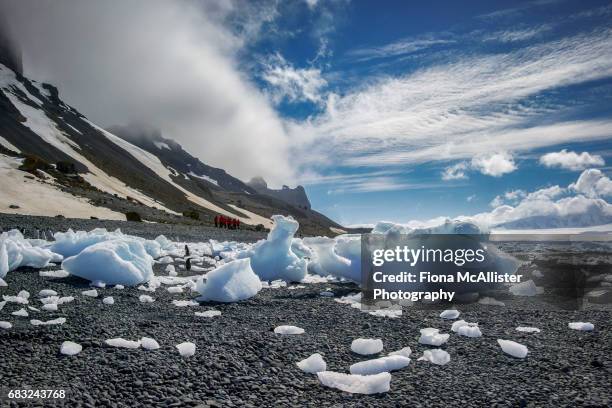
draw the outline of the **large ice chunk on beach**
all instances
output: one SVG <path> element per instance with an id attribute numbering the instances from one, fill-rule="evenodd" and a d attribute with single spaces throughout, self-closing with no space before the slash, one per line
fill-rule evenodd
<path id="1" fill-rule="evenodd" d="M 305 372 L 314 374 L 320 372 L 325 371 L 327 367 L 326 363 L 320 353 L 315 353 L 305 359 L 298 362 L 297 365 L 301 370 Z"/>
<path id="2" fill-rule="evenodd" d="M 272 218 L 274 225 L 266 240 L 260 241 L 248 252 L 251 259 L 251 268 L 262 280 L 269 281 L 280 279 L 290 282 L 298 282 L 302 280 L 306 274 L 306 269 L 307 261 L 297 256 L 292 250 L 292 243 L 293 237 L 299 226 L 298 222 L 291 217 L 286 217 L 279 215 L 274 215 Z"/>
<path id="3" fill-rule="evenodd" d="M 352 341 L 351 346 L 351 350 L 357 354 L 366 355 L 377 354 L 383 350 L 383 343 L 381 339 L 373 339 L 359 338 Z"/>
<path id="4" fill-rule="evenodd" d="M 450 336 L 449 334 L 440 334 L 439 329 L 431 328 L 425 328 L 420 330 L 421 335 L 418 341 L 422 344 L 435 346 L 439 346 L 447 342 Z"/>
<path id="5" fill-rule="evenodd" d="M 501 348 L 503 352 L 517 358 L 525 358 L 528 353 L 528 348 L 525 346 L 516 342 L 508 340 L 498 339 L 497 341 Z"/>
<path id="6" fill-rule="evenodd" d="M 210 272 L 206 276 L 206 281 L 200 279 L 196 285 L 196 289 L 201 295 L 198 300 L 206 301 L 229 302 L 235 302 L 253 297 L 262 289 L 261 281 L 251 268 L 249 258 L 232 261 L 221 266 Z"/>
<path id="7" fill-rule="evenodd" d="M 354 270 L 355 267 L 350 260 L 339 255 L 335 251 L 336 240 L 325 237 L 311 237 L 309 238 L 304 238 L 303 242 L 310 247 L 313 253 L 313 257 L 308 265 L 308 270 L 316 275 L 325 276 L 331 275 L 336 277 L 343 278 L 356 282 L 361 282 L 361 276 L 360 269 L 357 274 Z"/>
<path id="8" fill-rule="evenodd" d="M 363 394 L 372 394 L 388 392 L 390 389 L 391 374 L 387 373 L 388 372 L 378 374 L 365 376 L 361 375 L 346 374 L 329 371 L 323 371 L 317 373 L 318 378 L 322 385 L 332 388 L 335 388 L 345 392 Z"/>
<path id="9" fill-rule="evenodd" d="M 50 262 L 61 262 L 62 256 L 44 248 L 33 246 L 30 241 L 24 238 L 20 231 L 16 230 L 0 233 L 0 278 L 3 278 L 7 273 L 20 267 L 27 266 L 35 268 L 42 268 L 48 266 Z"/>
<path id="10" fill-rule="evenodd" d="M 350 374 L 370 375 L 398 370 L 408 366 L 411 360 L 407 357 L 399 355 L 393 355 L 359 362 L 350 366 Z"/>
<path id="11" fill-rule="evenodd" d="M 150 280 L 153 276 L 152 264 L 154 259 L 146 252 L 141 242 L 134 240 L 111 240 L 97 243 L 86 248 L 77 255 L 67 258 L 62 264 L 62 268 L 71 274 L 92 281 L 101 281 L 111 285 L 119 284 L 133 286 Z"/>
<path id="12" fill-rule="evenodd" d="M 439 349 L 434 349 L 432 350 L 425 350 L 423 356 L 418 359 L 420 361 L 428 361 L 434 364 L 439 365 L 444 365 L 450 362 L 450 355 L 446 351 Z"/>

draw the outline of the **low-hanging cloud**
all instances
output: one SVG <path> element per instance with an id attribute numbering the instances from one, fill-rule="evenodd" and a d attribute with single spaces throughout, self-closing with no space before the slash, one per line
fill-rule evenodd
<path id="1" fill-rule="evenodd" d="M 253 19 L 244 24 L 245 30 L 232 30 L 225 22 L 231 13 L 241 12 L 232 1 L 164 1 L 160 0 L 98 1 L 89 0 L 15 1 L 0 0 L 1 11 L 12 22 L 11 29 L 23 49 L 25 75 L 57 85 L 63 98 L 95 122 L 105 127 L 137 121 L 159 128 L 165 136 L 175 139 L 208 164 L 224 168 L 234 175 L 244 179 L 260 174 L 274 185 L 292 181 L 293 170 L 289 163 L 289 141 L 282 122 L 266 97 L 238 69 L 237 53 L 261 23 L 274 17 L 274 12 L 242 16 Z"/>

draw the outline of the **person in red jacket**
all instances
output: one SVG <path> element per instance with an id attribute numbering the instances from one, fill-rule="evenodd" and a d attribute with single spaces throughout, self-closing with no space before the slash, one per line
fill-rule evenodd
<path id="1" fill-rule="evenodd" d="M 237 229 L 237 223 L 238 221 L 235 217 L 232 221 L 232 225 L 233 229 Z"/>
<path id="2" fill-rule="evenodd" d="M 225 228 L 226 220 L 224 216 L 222 214 L 219 218 L 220 226 L 220 228 Z"/>
<path id="3" fill-rule="evenodd" d="M 237 229 L 240 229 L 240 221 L 238 218 L 237 223 Z"/>
<path id="4" fill-rule="evenodd" d="M 214 224 L 217 229 L 219 225 L 219 217 L 217 214 L 214 218 Z"/>

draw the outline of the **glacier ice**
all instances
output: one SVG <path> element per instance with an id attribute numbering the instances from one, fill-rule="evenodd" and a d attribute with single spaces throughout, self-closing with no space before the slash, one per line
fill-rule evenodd
<path id="1" fill-rule="evenodd" d="M 140 295 L 139 297 L 139 301 L 142 303 L 151 303 L 155 301 L 151 296 L 147 295 Z"/>
<path id="2" fill-rule="evenodd" d="M 11 230 L 0 234 L 0 278 L 4 278 L 8 272 L 24 266 L 28 266 L 34 268 L 42 268 L 47 266 L 53 262 L 61 262 L 62 256 L 45 248 L 33 246 L 29 240 L 25 239 L 20 231 L 16 230 Z"/>
<path id="3" fill-rule="evenodd" d="M 35 326 L 46 325 L 61 325 L 65 323 L 66 319 L 62 317 L 63 318 L 52 319 L 54 320 L 43 321 L 34 319 L 30 321 L 31 325 Z"/>
<path id="4" fill-rule="evenodd" d="M 278 334 L 287 335 L 295 335 L 304 334 L 305 330 L 299 327 L 290 325 L 280 325 L 282 326 L 278 326 L 274 329 L 274 333 Z"/>
<path id="5" fill-rule="evenodd" d="M 478 323 L 469 323 L 466 325 L 464 325 L 458 328 L 457 333 L 460 335 L 468 337 L 481 337 L 482 333 L 479 328 L 477 324 Z"/>
<path id="6" fill-rule="evenodd" d="M 355 274 L 355 265 L 352 266 L 350 260 L 339 255 L 334 250 L 336 243 L 335 239 L 324 237 L 311 237 L 303 239 L 303 242 L 311 248 L 313 254 L 311 260 L 308 265 L 308 271 L 320 276 L 326 276 L 331 275 L 335 277 L 344 278 L 356 282 L 361 282 L 361 272 Z"/>
<path id="7" fill-rule="evenodd" d="M 267 239 L 257 242 L 247 253 L 251 260 L 251 268 L 262 280 L 269 281 L 280 279 L 290 282 L 298 282 L 302 280 L 306 274 L 307 261 L 297 256 L 292 250 L 292 243 L 293 237 L 299 227 L 299 223 L 291 217 L 286 217 L 279 215 L 275 215 L 271 217 L 274 222 L 274 226 L 268 235 Z"/>
<path id="8" fill-rule="evenodd" d="M 194 343 L 190 342 L 185 342 L 178 344 L 175 346 L 177 349 L 180 355 L 184 357 L 189 357 L 194 355 L 195 354 L 196 346 Z"/>
<path id="9" fill-rule="evenodd" d="M 390 389 L 391 374 L 387 373 L 382 373 L 374 375 L 365 376 L 359 375 L 341 373 L 329 371 L 324 371 L 316 373 L 321 384 L 327 387 L 338 389 L 345 392 L 363 394 L 372 394 L 388 392 Z"/>
<path id="10" fill-rule="evenodd" d="M 420 330 L 421 334 L 418 342 L 422 344 L 435 346 L 439 346 L 447 342 L 450 336 L 449 334 L 440 334 L 439 329 L 431 328 L 425 328 Z"/>
<path id="11" fill-rule="evenodd" d="M 449 353 L 444 350 L 438 349 L 434 349 L 430 350 L 425 350 L 422 357 L 417 360 L 422 361 L 428 361 L 434 364 L 439 365 L 444 365 L 450 362 L 450 357 Z"/>
<path id="12" fill-rule="evenodd" d="M 11 328 L 12 328 L 12 324 L 10 322 L 4 321 L 0 321 L 0 328 L 7 330 Z"/>
<path id="13" fill-rule="evenodd" d="M 447 309 L 440 313 L 440 318 L 450 320 L 455 319 L 459 317 L 460 313 L 458 310 L 452 309 Z"/>
<path id="14" fill-rule="evenodd" d="M 320 353 L 316 353 L 309 356 L 309 357 L 298 362 L 297 365 L 303 372 L 314 374 L 319 372 L 326 371 L 327 365 Z"/>
<path id="15" fill-rule="evenodd" d="M 516 342 L 509 340 L 498 339 L 497 341 L 501 348 L 503 352 L 517 358 L 525 358 L 528 353 L 528 348 L 525 346 Z"/>
<path id="16" fill-rule="evenodd" d="M 380 353 L 383 349 L 383 343 L 381 339 L 375 339 L 359 338 L 352 341 L 351 346 L 351 350 L 356 353 L 362 355 L 368 355 Z"/>
<path id="17" fill-rule="evenodd" d="M 515 328 L 516 331 L 528 333 L 537 333 L 541 331 L 539 328 L 533 327 L 520 326 Z"/>
<path id="18" fill-rule="evenodd" d="M 155 339 L 147 337 L 143 337 L 140 339 L 140 343 L 141 347 L 147 350 L 155 350 L 160 348 L 159 344 Z"/>
<path id="19" fill-rule="evenodd" d="M 104 297 L 102 300 L 103 303 L 109 305 L 113 305 L 115 302 L 113 297 L 111 296 L 107 296 L 109 297 Z"/>
<path id="20" fill-rule="evenodd" d="M 98 293 L 96 289 L 92 289 L 90 290 L 82 291 L 81 294 L 88 297 L 97 297 L 98 295 Z"/>
<path id="21" fill-rule="evenodd" d="M 110 346 L 118 348 L 123 348 L 134 349 L 139 348 L 141 344 L 140 341 L 132 341 L 121 338 L 114 338 L 106 340 L 105 339 L 105 343 Z"/>
<path id="22" fill-rule="evenodd" d="M 406 357 L 410 357 L 410 356 L 412 352 L 411 348 L 407 346 L 399 350 L 394 351 L 387 354 L 390 356 L 398 355 Z"/>
<path id="23" fill-rule="evenodd" d="M 196 300 L 206 301 L 229 302 L 235 302 L 253 297 L 261 290 L 262 286 L 260 279 L 251 268 L 249 258 L 245 258 L 231 261 L 207 273 L 205 282 L 201 278 L 196 285 L 196 290 L 202 295 Z"/>
<path id="24" fill-rule="evenodd" d="M 76 255 L 65 259 L 62 264 L 62 268 L 66 270 L 71 274 L 92 281 L 99 280 L 112 285 L 120 284 L 132 286 L 149 281 L 153 276 L 152 264 L 153 260 L 139 241 L 133 240 L 112 240 L 102 242 L 89 246 Z"/>
<path id="25" fill-rule="evenodd" d="M 64 341 L 61 346 L 60 348 L 60 352 L 61 354 L 71 356 L 79 354 L 82 350 L 82 346 L 80 344 L 70 341 Z"/>
<path id="26" fill-rule="evenodd" d="M 399 355 L 393 355 L 359 362 L 350 366 L 350 374 L 368 375 L 372 375 L 384 372 L 389 372 L 401 369 L 408 366 L 411 360 L 407 357 Z"/>
<path id="27" fill-rule="evenodd" d="M 574 330 L 585 331 L 590 331 L 594 330 L 594 326 L 592 323 L 586 322 L 571 322 L 567 324 L 569 328 Z"/>
<path id="28" fill-rule="evenodd" d="M 195 312 L 195 315 L 199 317 L 205 317 L 210 318 L 221 315 L 221 312 L 217 310 L 207 310 L 209 311 L 199 312 Z"/>

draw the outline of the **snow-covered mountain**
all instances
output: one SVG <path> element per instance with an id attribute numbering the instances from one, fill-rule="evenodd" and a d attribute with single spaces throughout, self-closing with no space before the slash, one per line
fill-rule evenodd
<path id="1" fill-rule="evenodd" d="M 177 143 L 156 132 L 127 127 L 105 130 L 90 121 L 75 109 L 62 101 L 55 87 L 28 79 L 0 63 L 0 166 L 2 189 L 0 196 L 0 211 L 38 215 L 93 216 L 100 218 L 125 218 L 124 212 L 135 211 L 150 221 L 179 222 L 184 218 L 199 218 L 200 222 L 212 223 L 213 216 L 220 214 L 241 219 L 244 224 L 271 226 L 270 216 L 277 214 L 293 215 L 301 224 L 303 233 L 327 233 L 340 226 L 308 207 L 295 205 L 278 197 L 259 192 L 221 169 L 208 166 L 187 152 Z M 54 204 L 40 205 L 52 195 L 58 201 Z M 72 212 L 60 211 L 64 208 L 73 208 Z"/>

